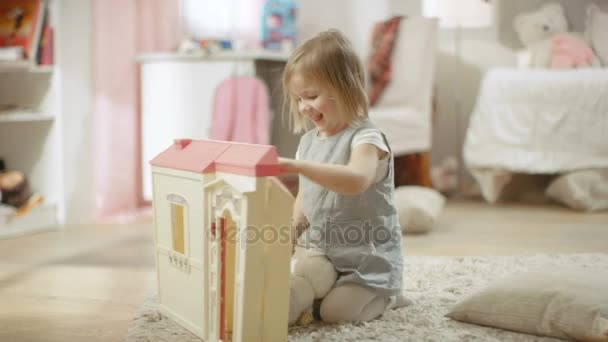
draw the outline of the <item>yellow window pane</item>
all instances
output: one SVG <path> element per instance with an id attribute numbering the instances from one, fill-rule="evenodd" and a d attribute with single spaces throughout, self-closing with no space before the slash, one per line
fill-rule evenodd
<path id="1" fill-rule="evenodd" d="M 173 249 L 178 253 L 185 254 L 184 227 L 184 207 L 180 205 L 175 204 L 171 204 L 172 222 L 173 245 Z"/>

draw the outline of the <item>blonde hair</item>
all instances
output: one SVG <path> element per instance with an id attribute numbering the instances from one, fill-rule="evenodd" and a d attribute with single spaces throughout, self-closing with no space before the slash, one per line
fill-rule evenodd
<path id="1" fill-rule="evenodd" d="M 295 72 L 301 75 L 307 80 L 317 82 L 328 89 L 337 102 L 339 108 L 349 125 L 356 126 L 367 118 L 369 105 L 367 94 L 365 90 L 365 76 L 362 63 L 354 51 L 350 42 L 340 31 L 332 29 L 322 32 L 300 45 L 293 53 L 288 60 L 283 73 L 283 88 L 285 99 L 285 112 L 289 113 L 289 127 L 295 133 L 299 133 L 309 129 L 310 123 L 306 116 L 299 112 L 297 98 L 289 93 L 289 83 Z"/>

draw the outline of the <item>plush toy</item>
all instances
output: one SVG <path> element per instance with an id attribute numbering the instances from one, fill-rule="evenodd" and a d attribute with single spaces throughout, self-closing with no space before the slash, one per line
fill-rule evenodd
<path id="1" fill-rule="evenodd" d="M 415 186 L 400 186 L 395 191 L 395 203 L 399 216 L 399 221 L 403 234 L 419 234 L 428 232 L 434 227 L 445 205 L 446 199 L 443 195 L 436 190 L 430 188 Z"/>
<path id="2" fill-rule="evenodd" d="M 590 46 L 582 39 L 576 36 L 568 34 L 560 34 L 552 37 L 552 53 L 551 68 L 556 69 L 566 69 L 596 66 L 600 66 Z"/>
<path id="3" fill-rule="evenodd" d="M 0 195 L 1 203 L 15 209 L 15 216 L 19 217 L 24 215 L 37 205 L 43 201 L 43 197 L 32 192 L 28 180 L 22 172 L 9 170 L 5 170 L 4 162 L 0 159 Z"/>
<path id="4" fill-rule="evenodd" d="M 554 35 L 568 32 L 568 27 L 563 8 L 560 4 L 546 4 L 536 11 L 517 15 L 514 20 L 514 27 L 521 41 L 525 48 L 524 52 L 520 55 L 520 67 L 539 68 L 546 68 L 550 66 L 552 45 L 551 47 L 551 40 Z"/>
<path id="5" fill-rule="evenodd" d="M 337 273 L 333 265 L 325 255 L 315 251 L 302 248 L 297 248 L 292 260 L 292 273 L 290 279 L 290 308 L 288 321 L 291 326 L 297 322 L 303 325 L 310 323 L 313 319 L 312 311 L 314 300 L 324 298 L 334 285 L 337 279 Z"/>
<path id="6" fill-rule="evenodd" d="M 518 57 L 518 65 L 523 68 L 567 68 L 593 66 L 599 66 L 599 61 L 581 35 L 576 33 L 568 32 L 568 25 L 563 7 L 557 3 L 543 5 L 538 11 L 521 14 L 514 18 L 514 27 L 525 49 Z"/>

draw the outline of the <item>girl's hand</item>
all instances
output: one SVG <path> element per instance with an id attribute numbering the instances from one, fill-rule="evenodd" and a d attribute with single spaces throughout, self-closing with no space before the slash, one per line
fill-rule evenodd
<path id="1" fill-rule="evenodd" d="M 299 173 L 299 167 L 298 169 L 299 163 L 297 160 L 289 158 L 281 158 L 280 156 L 279 160 L 280 168 L 281 173 L 288 173 L 286 174 L 295 173 Z"/>

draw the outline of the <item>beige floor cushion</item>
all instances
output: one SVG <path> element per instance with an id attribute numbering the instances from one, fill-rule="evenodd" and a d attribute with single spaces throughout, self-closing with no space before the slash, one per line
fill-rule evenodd
<path id="1" fill-rule="evenodd" d="M 599 269 L 585 268 L 579 269 L 564 267 L 560 268 L 537 270 L 494 282 L 487 287 L 456 304 L 446 316 L 460 321 L 542 336 L 554 337 L 568 340 L 591 341 L 608 341 L 608 269 L 603 268 Z"/>
<path id="2" fill-rule="evenodd" d="M 401 186 L 395 189 L 395 203 L 399 216 L 399 220 L 403 234 L 404 233 L 418 234 L 427 232 L 433 228 L 443 209 L 446 201 L 445 197 L 436 190 L 424 187 L 416 186 Z"/>

